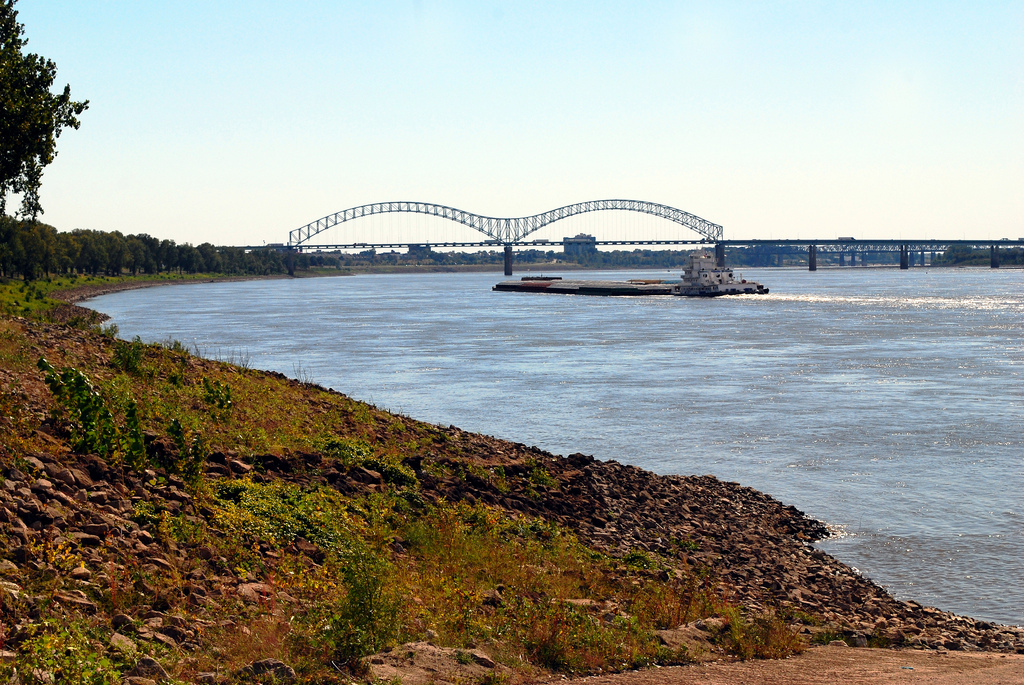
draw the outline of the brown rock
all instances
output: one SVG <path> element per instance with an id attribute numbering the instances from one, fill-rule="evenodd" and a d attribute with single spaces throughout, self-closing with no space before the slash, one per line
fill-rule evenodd
<path id="1" fill-rule="evenodd" d="M 83 546 L 92 547 L 98 547 L 102 545 L 102 539 L 96 535 L 83 532 L 76 532 L 71 532 L 70 537 Z"/>
<path id="2" fill-rule="evenodd" d="M 93 573 L 87 568 L 79 566 L 73 569 L 70 573 L 70 577 L 75 580 L 87 581 L 91 579 Z"/>
<path id="3" fill-rule="evenodd" d="M 96 605 L 88 599 L 84 593 L 77 591 L 71 592 L 58 592 L 53 595 L 60 603 L 71 606 L 91 612 L 96 611 Z"/>
<path id="4" fill-rule="evenodd" d="M 236 460 L 230 460 L 229 463 L 231 470 L 239 474 L 247 474 L 253 471 L 253 467 L 252 466 L 240 460 L 234 459 Z"/>
<path id="5" fill-rule="evenodd" d="M 273 586 L 262 583 L 246 583 L 238 586 L 237 591 L 238 595 L 244 600 L 251 603 L 257 603 L 264 600 L 273 594 Z"/>
<path id="6" fill-rule="evenodd" d="M 53 479 L 70 487 L 74 487 L 76 483 L 74 475 L 70 470 L 65 468 L 57 471 L 52 475 Z"/>

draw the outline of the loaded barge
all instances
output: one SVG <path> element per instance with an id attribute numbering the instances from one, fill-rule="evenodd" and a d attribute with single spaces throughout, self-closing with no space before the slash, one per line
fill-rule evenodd
<path id="1" fill-rule="evenodd" d="M 770 290 L 759 283 L 735 278 L 732 269 L 714 266 L 714 258 L 706 253 L 700 252 L 689 255 L 688 262 L 679 280 L 633 279 L 626 281 L 580 280 L 565 280 L 560 277 L 547 277 L 528 276 L 519 281 L 504 281 L 493 286 L 493 291 L 531 292 L 604 296 L 635 296 L 668 295 L 691 297 L 710 297 L 746 294 L 767 294 Z"/>

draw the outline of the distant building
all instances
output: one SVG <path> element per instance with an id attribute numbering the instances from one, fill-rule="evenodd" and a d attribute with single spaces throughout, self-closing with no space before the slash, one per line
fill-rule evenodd
<path id="1" fill-rule="evenodd" d="M 597 252 L 596 241 L 596 237 L 581 233 L 573 237 L 564 237 L 562 242 L 563 248 L 563 253 L 568 257 L 578 257 L 593 254 Z"/>

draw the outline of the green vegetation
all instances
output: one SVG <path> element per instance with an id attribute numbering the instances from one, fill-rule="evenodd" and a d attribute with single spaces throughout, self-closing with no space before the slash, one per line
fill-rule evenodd
<path id="1" fill-rule="evenodd" d="M 123 235 L 119 232 L 108 232 L 79 229 L 71 232 L 58 232 L 54 227 L 34 221 L 21 221 L 3 215 L 0 219 L 0 278 L 21 278 L 26 281 L 55 276 L 107 276 L 111 277 L 171 274 L 272 275 L 321 268 L 340 268 L 337 256 L 295 254 L 270 248 L 247 251 L 237 247 L 218 247 L 206 242 L 197 246 L 158 239 L 145 234 Z"/>

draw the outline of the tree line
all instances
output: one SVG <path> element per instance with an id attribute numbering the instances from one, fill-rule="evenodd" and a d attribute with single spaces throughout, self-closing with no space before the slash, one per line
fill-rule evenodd
<path id="1" fill-rule="evenodd" d="M 337 266 L 337 257 L 328 260 L 323 256 L 313 259 L 308 255 L 281 252 L 273 249 L 246 250 L 238 247 L 215 246 L 208 242 L 195 246 L 141 234 L 124 235 L 120 233 L 81 229 L 60 233 L 52 226 L 39 222 L 4 216 L 0 218 L 0 277 L 30 280 L 53 275 L 155 275 L 165 273 L 216 273 L 230 275 L 263 275 L 293 273 L 296 269 L 305 270 L 313 266 Z"/>
<path id="2" fill-rule="evenodd" d="M 943 254 L 936 254 L 932 264 L 938 266 L 986 266 L 990 265 L 991 253 L 990 248 L 974 248 L 968 245 L 951 245 Z M 1024 265 L 1024 251 L 1019 247 L 1013 248 L 1001 248 L 998 252 L 998 260 L 1001 265 Z"/>

